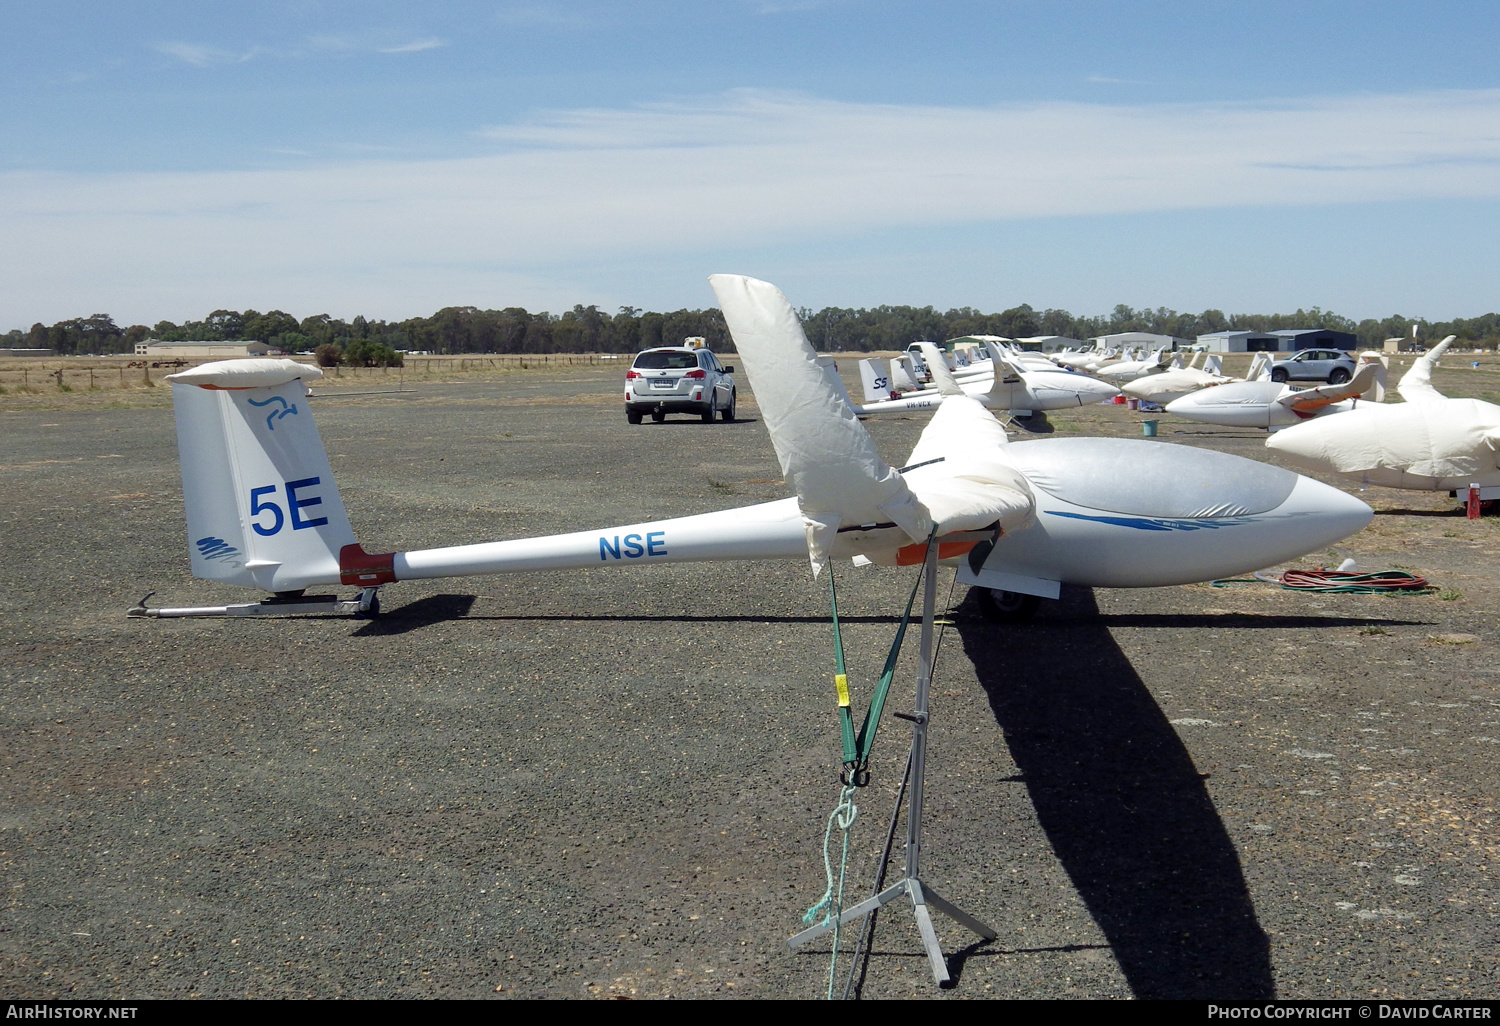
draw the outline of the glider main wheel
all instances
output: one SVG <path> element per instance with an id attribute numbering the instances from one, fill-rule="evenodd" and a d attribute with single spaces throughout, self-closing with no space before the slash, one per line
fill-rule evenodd
<path id="1" fill-rule="evenodd" d="M 1289 377 L 1288 372 L 1283 368 L 1276 368 L 1271 371 L 1271 380 L 1275 382 L 1282 383 L 1288 381 Z"/>
<path id="2" fill-rule="evenodd" d="M 628 423 L 635 425 L 641 424 L 643 417 L 640 411 L 627 408 L 626 412 Z"/>
<path id="3" fill-rule="evenodd" d="M 659 410 L 651 412 L 651 418 L 654 423 L 663 423 L 666 417 L 666 412 Z"/>
<path id="4" fill-rule="evenodd" d="M 1037 596 L 981 587 L 976 587 L 979 610 L 987 621 L 999 623 L 1015 623 L 1027 621 L 1033 617 L 1038 609 L 1040 600 Z"/>
<path id="5" fill-rule="evenodd" d="M 1335 385 L 1345 383 L 1350 379 L 1350 373 L 1344 368 L 1335 368 L 1330 374 L 1328 380 L 1330 384 Z"/>
<path id="6" fill-rule="evenodd" d="M 721 417 L 723 422 L 727 423 L 735 421 L 735 393 L 732 389 L 728 406 L 721 411 Z"/>

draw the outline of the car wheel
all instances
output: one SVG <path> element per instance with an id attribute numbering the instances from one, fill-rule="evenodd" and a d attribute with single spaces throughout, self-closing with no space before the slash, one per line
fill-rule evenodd
<path id="1" fill-rule="evenodd" d="M 1284 383 L 1288 381 L 1289 375 L 1286 369 L 1282 368 L 1273 368 L 1270 376 L 1272 381 L 1280 383 Z"/>
<path id="2" fill-rule="evenodd" d="M 660 423 L 664 422 L 666 415 L 665 411 L 659 410 L 651 412 L 651 418 L 654 423 Z"/>
<path id="3" fill-rule="evenodd" d="M 626 414 L 629 424 L 639 425 L 642 421 L 643 417 L 640 411 L 627 408 Z"/>
<path id="4" fill-rule="evenodd" d="M 986 620 L 998 623 L 1015 623 L 1027 621 L 1035 615 L 1039 606 L 1039 600 L 1037 596 L 980 587 L 973 589 L 976 593 L 979 609 Z"/>
<path id="5" fill-rule="evenodd" d="M 727 407 L 721 411 L 721 419 L 726 423 L 735 421 L 735 406 L 736 394 L 732 389 L 729 402 Z"/>
<path id="6" fill-rule="evenodd" d="M 704 423 L 713 423 L 716 413 L 716 393 L 711 393 L 711 397 L 708 409 L 701 414 L 701 418 Z"/>
<path id="7" fill-rule="evenodd" d="M 1351 375 L 1347 369 L 1340 367 L 1332 370 L 1328 379 L 1329 383 L 1335 385 L 1344 383 L 1350 380 Z"/>

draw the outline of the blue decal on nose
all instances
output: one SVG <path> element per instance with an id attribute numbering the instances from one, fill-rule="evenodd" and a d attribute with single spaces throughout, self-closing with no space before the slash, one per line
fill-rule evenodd
<path id="1" fill-rule="evenodd" d="M 1253 523 L 1261 518 L 1249 516 L 1222 518 L 1141 518 L 1117 516 L 1094 516 L 1065 512 L 1046 510 L 1049 515 L 1101 523 L 1147 531 L 1183 531 L 1210 530 Z"/>

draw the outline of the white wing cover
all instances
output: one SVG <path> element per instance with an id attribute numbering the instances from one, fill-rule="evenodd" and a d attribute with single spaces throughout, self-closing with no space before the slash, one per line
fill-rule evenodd
<path id="1" fill-rule="evenodd" d="M 816 571 L 823 564 L 840 525 L 895 523 L 913 540 L 925 540 L 932 526 L 928 513 L 897 471 L 886 465 L 850 406 L 835 392 L 788 301 L 774 285 L 745 276 L 715 275 L 710 278 L 789 485 L 793 486 L 808 527 L 809 555 Z"/>

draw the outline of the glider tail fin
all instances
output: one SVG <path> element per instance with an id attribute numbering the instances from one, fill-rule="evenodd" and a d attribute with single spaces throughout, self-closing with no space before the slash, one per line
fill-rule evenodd
<path id="1" fill-rule="evenodd" d="M 170 376 L 179 448 L 192 571 L 195 577 L 275 592 L 295 591 L 312 585 L 340 583 L 340 552 L 356 542 L 307 402 L 303 380 L 321 376 L 318 368 L 286 360 L 234 360 L 212 363 Z"/>
<path id="2" fill-rule="evenodd" d="M 890 378 L 886 369 L 878 358 L 867 358 L 859 362 L 861 378 L 866 404 L 890 399 L 892 391 Z"/>
<path id="3" fill-rule="evenodd" d="M 1360 354 L 1358 362 L 1360 368 L 1370 365 L 1376 366 L 1374 384 L 1359 397 L 1374 402 L 1384 402 L 1389 364 L 1389 357 L 1384 354 L 1372 350 Z"/>
<path id="4" fill-rule="evenodd" d="M 834 357 L 817 357 L 817 364 L 822 370 L 834 393 L 850 407 L 855 409 L 858 405 L 853 400 L 839 373 Z"/>
<path id="5" fill-rule="evenodd" d="M 945 355 L 932 342 L 920 342 L 922 356 L 931 376 L 933 384 L 943 396 L 965 394 L 947 363 Z"/>

